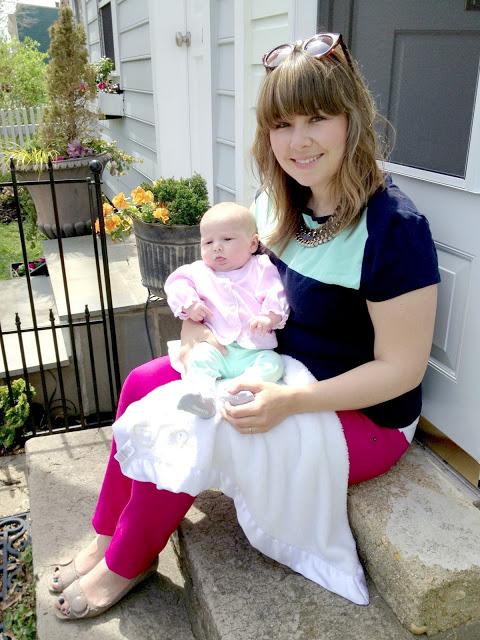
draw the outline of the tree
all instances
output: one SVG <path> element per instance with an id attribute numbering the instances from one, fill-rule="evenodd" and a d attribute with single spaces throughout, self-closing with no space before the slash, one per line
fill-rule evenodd
<path id="1" fill-rule="evenodd" d="M 39 43 L 27 37 L 22 43 L 15 38 L 9 41 L 0 38 L 0 108 L 30 107 L 44 104 L 46 100 L 46 64 L 47 54 L 38 50 Z"/>
<path id="2" fill-rule="evenodd" d="M 41 143 L 48 149 L 64 150 L 73 141 L 79 141 L 95 132 L 97 117 L 88 103 L 96 96 L 95 69 L 88 61 L 85 33 L 83 27 L 75 23 L 72 10 L 63 3 L 59 11 L 59 17 L 49 30 L 50 35 L 49 62 L 47 72 L 47 105 L 44 113 L 40 134 Z"/>

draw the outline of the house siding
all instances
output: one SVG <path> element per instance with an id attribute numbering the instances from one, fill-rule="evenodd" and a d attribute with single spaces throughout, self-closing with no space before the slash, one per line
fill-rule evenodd
<path id="1" fill-rule="evenodd" d="M 116 36 L 115 43 L 120 85 L 124 92 L 125 115 L 123 118 L 100 121 L 101 133 L 108 139 L 115 140 L 120 148 L 138 158 L 142 162 L 135 163 L 125 176 L 112 176 L 107 172 L 103 173 L 104 189 L 107 195 L 111 196 L 120 191 L 128 193 L 142 181 L 156 179 L 157 156 L 155 146 L 155 113 L 153 101 L 152 73 L 148 8 L 148 0 L 112 0 L 112 12 L 116 11 Z M 90 60 L 94 62 L 101 57 L 99 26 L 96 0 L 86 0 L 87 34 Z"/>
<path id="2" fill-rule="evenodd" d="M 297 0 L 210 0 L 211 29 L 212 99 L 213 199 L 217 201 L 228 199 L 248 203 L 257 189 L 258 181 L 252 173 L 250 151 L 255 129 L 255 102 L 264 71 L 261 61 L 262 54 L 279 43 L 291 40 L 293 32 L 292 21 L 302 14 Z M 104 176 L 105 190 L 108 196 L 120 190 L 128 192 L 144 179 L 156 179 L 160 167 L 163 175 L 177 175 L 179 162 L 158 146 L 168 139 L 168 149 L 172 146 L 171 116 L 161 115 L 169 112 L 165 104 L 155 105 L 155 84 L 161 82 L 163 64 L 176 64 L 182 51 L 172 43 L 171 53 L 165 43 L 177 21 L 159 20 L 165 9 L 157 12 L 149 0 L 112 0 L 112 7 L 116 15 L 116 37 L 117 59 L 125 101 L 125 118 L 100 122 L 103 133 L 118 142 L 119 147 L 144 161 L 133 166 L 126 176 L 112 177 L 107 172 Z M 100 42 L 96 0 L 84 0 L 90 59 L 94 61 L 100 58 Z M 157 36 L 162 41 L 161 56 L 172 55 L 171 62 L 152 54 L 152 42 Z M 176 133 L 179 146 L 188 148 L 180 130 Z M 181 128 L 185 113 L 177 113 L 177 129 Z M 157 86 L 157 100 L 163 100 L 163 87 L 160 93 Z M 153 18 L 158 24 L 150 24 L 149 10 Z M 184 72 L 178 69 L 178 81 Z M 179 21 L 178 29 L 184 29 Z M 312 23 L 311 33 L 316 29 Z M 156 63 L 153 69 L 152 56 Z"/>

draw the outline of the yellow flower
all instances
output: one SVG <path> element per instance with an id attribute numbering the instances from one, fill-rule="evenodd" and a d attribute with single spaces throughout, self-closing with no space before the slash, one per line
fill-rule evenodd
<path id="1" fill-rule="evenodd" d="M 145 191 L 142 187 L 138 186 L 131 192 L 131 198 L 135 205 L 140 205 L 152 203 L 154 200 L 154 194 L 150 191 Z"/>
<path id="2" fill-rule="evenodd" d="M 123 209 L 127 207 L 128 203 L 123 192 L 119 192 L 112 200 L 113 204 L 117 209 Z"/>
<path id="3" fill-rule="evenodd" d="M 163 207 L 158 207 L 160 208 L 155 209 L 153 213 L 154 218 L 158 219 L 156 220 L 161 220 L 161 222 L 166 223 L 169 219 L 169 213 L 167 208 Z"/>
<path id="4" fill-rule="evenodd" d="M 95 224 L 95 231 L 97 234 L 100 233 L 100 226 L 99 221 L 100 220 L 96 219 Z"/>
<path id="5" fill-rule="evenodd" d="M 121 220 L 120 216 L 114 214 L 105 219 L 105 228 L 107 233 L 112 233 L 117 227 L 121 222 Z"/>
<path id="6" fill-rule="evenodd" d="M 113 212 L 113 207 L 108 203 L 104 202 L 103 205 L 103 213 L 105 217 L 107 215 Z"/>
<path id="7" fill-rule="evenodd" d="M 131 191 L 131 198 L 135 205 L 139 205 L 144 204 L 145 192 L 143 188 L 139 186 L 137 187 Z"/>

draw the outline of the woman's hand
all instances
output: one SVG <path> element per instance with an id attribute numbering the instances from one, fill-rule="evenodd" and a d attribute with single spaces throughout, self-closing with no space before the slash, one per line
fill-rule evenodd
<path id="1" fill-rule="evenodd" d="M 259 382 L 255 383 L 238 383 L 226 390 L 233 395 L 241 391 L 251 391 L 255 396 L 254 400 L 243 405 L 232 406 L 227 400 L 222 410 L 223 417 L 239 432 L 246 435 L 265 432 L 270 430 L 292 414 L 290 399 L 292 388 L 274 383 L 266 382 Z"/>
<path id="2" fill-rule="evenodd" d="M 210 329 L 205 324 L 187 319 L 183 321 L 181 332 L 181 341 L 182 345 L 180 351 L 180 359 L 185 368 L 186 368 L 190 351 L 198 343 L 203 342 L 207 342 L 216 348 L 222 353 L 226 353 L 225 347 L 219 343 Z"/>

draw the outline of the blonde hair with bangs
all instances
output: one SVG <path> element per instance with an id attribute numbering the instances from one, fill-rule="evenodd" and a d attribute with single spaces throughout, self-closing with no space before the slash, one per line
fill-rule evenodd
<path id="1" fill-rule="evenodd" d="M 370 197 L 384 182 L 383 171 L 377 166 L 377 158 L 381 158 L 380 145 L 373 125 L 378 116 L 374 101 L 355 63 L 355 71 L 351 69 L 342 54 L 335 52 L 321 59 L 317 59 L 297 48 L 280 66 L 267 74 L 260 89 L 257 105 L 257 127 L 252 152 L 259 171 L 262 186 L 272 199 L 276 210 L 277 225 L 268 242 L 272 244 L 279 243 L 281 251 L 299 229 L 300 215 L 305 208 L 311 195 L 311 188 L 300 185 L 281 168 L 274 155 L 270 142 L 270 132 L 279 122 L 290 119 L 296 115 L 346 115 L 348 122 L 346 150 L 342 163 L 332 185 L 333 194 L 338 204 L 338 214 L 341 218 L 341 230 L 354 225 L 359 219 L 363 208 Z"/>

